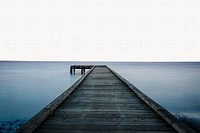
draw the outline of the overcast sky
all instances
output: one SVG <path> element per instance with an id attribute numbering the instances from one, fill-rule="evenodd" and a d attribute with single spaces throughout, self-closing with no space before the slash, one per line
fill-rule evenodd
<path id="1" fill-rule="evenodd" d="M 0 0 L 0 60 L 55 60 L 78 61 L 200 61 L 200 0 Z"/>

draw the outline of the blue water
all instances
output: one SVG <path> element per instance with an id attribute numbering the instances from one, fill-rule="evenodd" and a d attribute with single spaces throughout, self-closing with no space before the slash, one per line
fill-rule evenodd
<path id="1" fill-rule="evenodd" d="M 183 120 L 191 126 L 199 130 L 200 120 L 200 63 L 191 62 L 189 63 L 142 63 L 132 62 L 128 63 L 112 62 L 5 62 L 1 61 L 0 64 L 0 122 L 4 124 L 4 128 L 1 128 L 2 132 L 6 132 L 7 128 L 12 121 L 20 123 L 20 121 L 24 122 L 31 118 L 35 114 L 63 92 L 72 85 L 75 81 L 81 77 L 80 71 L 74 75 L 70 75 L 69 70 L 69 66 L 73 64 L 105 64 L 117 72 L 133 84 L 143 92 L 172 113 Z M 14 131 L 15 128 L 21 126 L 21 124 L 15 127 L 9 131 Z"/>

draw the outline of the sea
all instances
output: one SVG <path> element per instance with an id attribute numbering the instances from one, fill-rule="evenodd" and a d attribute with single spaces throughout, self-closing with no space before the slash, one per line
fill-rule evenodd
<path id="1" fill-rule="evenodd" d="M 0 61 L 0 132 L 5 133 L 10 132 L 14 132 L 38 112 L 71 86 L 75 82 L 82 76 L 80 71 L 76 69 L 76 74 L 70 74 L 70 65 L 106 65 L 121 75 L 149 97 L 166 109 L 189 126 L 198 132 L 200 132 L 200 62 L 84 62 L 54 61 Z"/>

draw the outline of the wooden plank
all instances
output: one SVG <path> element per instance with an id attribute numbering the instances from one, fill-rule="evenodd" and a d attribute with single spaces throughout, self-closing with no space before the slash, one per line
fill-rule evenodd
<path id="1" fill-rule="evenodd" d="M 77 114 L 75 115 L 80 114 L 87 114 L 102 115 L 120 115 L 118 114 L 126 116 L 129 115 L 135 116 L 140 115 L 138 116 L 142 115 L 147 116 L 147 117 L 151 115 L 159 116 L 158 115 L 156 112 L 154 112 L 147 110 L 140 111 L 128 110 L 120 110 L 120 112 L 115 110 L 108 110 L 104 111 L 96 110 L 91 111 L 83 110 L 75 110 L 77 111 L 71 110 L 73 111 L 69 110 L 64 110 L 58 109 L 60 110 L 56 110 L 52 113 L 56 113 L 60 114 L 58 113 L 67 114 L 72 114 L 70 115 Z"/>
<path id="2" fill-rule="evenodd" d="M 175 131 L 169 130 L 171 129 L 167 126 L 159 126 L 155 127 L 154 125 L 147 125 L 139 126 L 141 125 L 136 126 L 124 125 L 126 126 L 112 125 L 114 126 L 97 125 L 98 126 L 90 125 L 85 126 L 83 125 L 71 125 L 73 126 L 65 125 L 57 125 L 47 124 L 49 125 L 45 125 L 45 129 L 40 129 L 40 131 L 49 132 L 50 131 L 58 132 L 56 131 L 63 132 L 73 132 L 77 131 L 82 132 L 96 132 L 100 131 L 101 132 L 132 132 L 149 133 L 153 132 L 153 133 L 157 132 L 160 133 L 175 133 Z M 46 130 L 47 129 L 49 130 Z"/>
<path id="3" fill-rule="evenodd" d="M 121 112 L 112 111 L 116 113 L 104 113 L 99 111 L 97 112 L 92 111 L 90 112 L 81 112 L 83 113 L 77 112 L 78 113 L 72 112 L 64 112 L 58 111 L 60 112 L 54 112 L 55 117 L 62 118 L 62 117 L 73 118 L 80 118 L 84 116 L 85 117 L 92 117 L 99 118 L 97 117 L 110 118 L 139 118 L 143 119 L 152 118 L 159 118 L 159 116 L 157 114 L 153 113 L 146 113 L 140 112 L 136 113 L 132 114 L 134 113 L 121 114 Z"/>
<path id="4" fill-rule="evenodd" d="M 83 85 L 81 84 L 80 86 L 82 90 L 85 89 L 89 89 L 98 90 L 99 89 L 103 91 L 107 89 L 108 90 L 113 90 L 114 89 L 118 91 L 119 89 L 119 91 L 122 90 L 127 91 L 131 91 L 129 90 L 124 89 L 126 88 L 126 86 L 122 84 L 121 84 L 116 85 L 119 87 L 117 87 L 114 85 L 99 85 L 101 84 L 97 85 Z"/>

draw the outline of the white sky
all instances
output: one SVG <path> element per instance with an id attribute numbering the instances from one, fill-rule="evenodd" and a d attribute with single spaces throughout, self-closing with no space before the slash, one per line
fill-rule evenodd
<path id="1" fill-rule="evenodd" d="M 200 61 L 200 0 L 0 0 L 0 60 L 50 60 L 83 61 Z"/>

